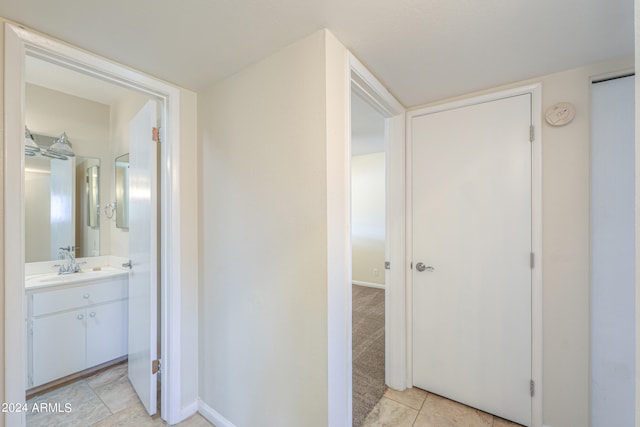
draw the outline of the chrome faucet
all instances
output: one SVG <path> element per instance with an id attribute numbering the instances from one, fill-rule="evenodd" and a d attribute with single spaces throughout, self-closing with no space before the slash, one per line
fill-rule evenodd
<path id="1" fill-rule="evenodd" d="M 72 246 L 58 248 L 60 249 L 59 255 L 60 259 L 66 259 L 68 263 L 56 265 L 54 266 L 59 267 L 58 272 L 59 275 L 71 274 L 79 272 L 81 270 L 80 266 L 77 262 L 75 256 L 75 249 L 78 247 Z"/>

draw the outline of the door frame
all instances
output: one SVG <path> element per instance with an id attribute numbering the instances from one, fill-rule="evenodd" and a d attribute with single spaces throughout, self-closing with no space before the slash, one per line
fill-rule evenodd
<path id="1" fill-rule="evenodd" d="M 385 243 L 385 256 L 391 267 L 385 274 L 385 302 L 385 383 L 392 388 L 403 391 L 407 386 L 406 377 L 406 362 L 405 271 L 406 260 L 405 251 L 405 184 L 404 179 L 405 157 L 405 108 L 394 97 L 353 54 L 349 53 L 349 80 L 348 103 L 349 107 L 347 124 L 348 130 L 348 152 L 349 178 L 351 174 L 351 89 L 357 92 L 360 96 L 385 117 L 385 160 L 386 180 L 385 223 L 386 234 Z M 352 287 L 352 255 L 350 249 L 348 253 L 349 261 L 349 320 L 351 317 Z M 348 179 L 349 220 L 349 234 L 351 229 L 351 180 Z M 349 382 L 352 374 L 352 362 L 349 356 Z M 349 335 L 351 339 L 351 322 L 349 322 Z M 349 235 L 349 246 L 351 249 L 351 236 Z"/>
<path id="2" fill-rule="evenodd" d="M 542 305 L 543 283 L 542 279 L 543 265 L 542 242 L 542 108 L 541 100 L 542 88 L 541 82 L 529 85 L 424 107 L 409 111 L 406 115 L 406 130 L 407 134 L 406 153 L 406 250 L 407 258 L 412 261 L 413 234 L 412 221 L 412 120 L 416 117 L 525 94 L 531 94 L 531 111 L 533 128 L 532 157 L 532 248 L 535 259 L 532 271 L 532 292 L 531 296 L 532 312 L 531 326 L 532 352 L 532 379 L 535 384 L 535 391 L 532 397 L 532 426 L 542 427 L 542 394 L 543 390 L 542 375 L 543 316 Z M 413 345 L 412 338 L 413 326 L 412 322 L 413 314 L 412 306 L 413 292 L 412 269 L 408 267 L 406 281 L 407 347 L 407 383 L 413 386 Z"/>
<path id="3" fill-rule="evenodd" d="M 4 77 L 4 198 L 4 250 L 5 318 L 4 337 L 5 353 L 5 402 L 25 402 L 26 376 L 26 338 L 24 282 L 24 225 L 23 143 L 15 143 L 24 140 L 24 119 L 25 55 L 29 53 L 76 70 L 151 96 L 161 101 L 163 126 L 160 130 L 161 146 L 160 194 L 161 200 L 161 250 L 160 254 L 161 276 L 161 328 L 162 374 L 161 417 L 172 424 L 182 420 L 181 405 L 180 323 L 181 319 L 180 298 L 181 250 L 180 245 L 180 171 L 179 162 L 180 140 L 180 92 L 179 88 L 116 63 L 6 21 L 4 31 L 5 40 Z M 6 414 L 6 425 L 24 426 L 27 420 L 24 413 Z"/>

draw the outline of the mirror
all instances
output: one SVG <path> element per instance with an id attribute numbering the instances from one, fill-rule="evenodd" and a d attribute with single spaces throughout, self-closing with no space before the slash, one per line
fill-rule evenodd
<path id="1" fill-rule="evenodd" d="M 40 156 L 25 158 L 25 208 L 26 262 L 54 260 L 58 258 L 59 248 L 75 244 L 74 212 L 73 208 L 75 195 L 75 159 L 66 160 L 52 159 Z"/>
<path id="2" fill-rule="evenodd" d="M 25 236 L 26 262 L 33 262 L 55 260 L 59 258 L 59 247 L 76 246 L 76 257 L 99 256 L 99 185 L 100 163 L 99 159 L 86 157 L 75 157 L 64 160 L 50 158 L 42 156 L 25 157 Z M 38 136 L 39 145 L 47 137 Z"/>
<path id="3" fill-rule="evenodd" d="M 86 169 L 87 177 L 86 176 L 87 208 L 87 221 L 86 223 L 88 227 L 99 227 L 99 169 L 97 164 Z"/>
<path id="4" fill-rule="evenodd" d="M 115 178 L 116 200 L 115 208 L 116 208 L 116 228 L 128 229 L 129 225 L 129 155 L 128 153 L 116 158 L 115 163 Z"/>
<path id="5" fill-rule="evenodd" d="M 94 228 L 100 226 L 100 180 L 99 175 L 101 166 L 95 165 L 87 168 L 87 204 L 86 202 L 87 210 L 87 226 Z"/>

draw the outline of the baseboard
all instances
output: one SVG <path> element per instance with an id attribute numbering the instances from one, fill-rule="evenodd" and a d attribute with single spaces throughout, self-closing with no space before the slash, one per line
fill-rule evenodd
<path id="1" fill-rule="evenodd" d="M 385 289 L 385 286 L 380 284 L 369 282 L 367 282 L 352 280 L 352 284 L 362 286 L 368 287 L 381 289 Z"/>
<path id="2" fill-rule="evenodd" d="M 185 407 L 183 407 L 180 413 L 180 422 L 181 422 L 189 418 L 198 412 L 199 404 L 199 402 L 200 401 L 196 400 L 191 403 Z"/>
<path id="3" fill-rule="evenodd" d="M 198 402 L 198 412 L 206 419 L 217 427 L 234 427 L 236 426 L 208 405 L 199 399 Z"/>

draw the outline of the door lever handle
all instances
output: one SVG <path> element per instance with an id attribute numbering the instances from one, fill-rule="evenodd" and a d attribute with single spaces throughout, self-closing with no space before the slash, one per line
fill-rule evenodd
<path id="1" fill-rule="evenodd" d="M 130 269 L 132 268 L 132 265 L 131 260 L 126 261 L 128 262 L 122 264 L 122 267 Z"/>
<path id="2" fill-rule="evenodd" d="M 420 272 L 422 272 L 426 271 L 431 272 L 435 270 L 434 267 L 428 266 L 421 262 L 418 262 L 416 265 L 416 270 Z"/>

